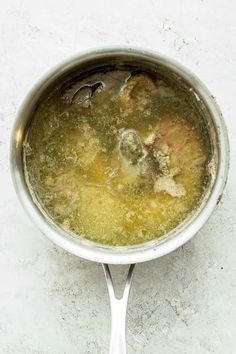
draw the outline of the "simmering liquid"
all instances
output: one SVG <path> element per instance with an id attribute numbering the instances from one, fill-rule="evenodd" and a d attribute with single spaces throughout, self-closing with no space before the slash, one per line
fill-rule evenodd
<path id="1" fill-rule="evenodd" d="M 185 219 L 197 204 L 203 192 L 206 175 L 206 150 L 203 138 L 196 124 L 197 114 L 187 99 L 186 94 L 164 80 L 145 73 L 126 69 L 94 73 L 81 80 L 74 78 L 55 88 L 39 106 L 34 116 L 24 143 L 25 174 L 35 196 L 45 211 L 57 224 L 75 234 L 100 243 L 115 245 L 128 245 L 146 242 L 167 233 Z"/>

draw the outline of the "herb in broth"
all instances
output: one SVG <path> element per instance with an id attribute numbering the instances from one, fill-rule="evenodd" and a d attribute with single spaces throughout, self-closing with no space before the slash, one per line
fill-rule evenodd
<path id="1" fill-rule="evenodd" d="M 181 223 L 195 207 L 203 192 L 203 184 L 206 173 L 206 153 L 200 133 L 192 118 L 197 122 L 197 114 L 186 99 L 185 93 L 161 79 L 156 78 L 144 72 L 133 72 L 128 69 L 94 73 L 81 80 L 74 78 L 55 89 L 40 105 L 32 121 L 24 146 L 25 172 L 36 197 L 48 215 L 62 227 L 76 234 L 101 243 L 113 245 L 128 245 L 142 243 L 163 235 Z"/>

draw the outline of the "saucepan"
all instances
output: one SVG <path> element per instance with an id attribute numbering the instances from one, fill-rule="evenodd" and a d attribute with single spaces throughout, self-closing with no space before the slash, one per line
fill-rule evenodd
<path id="1" fill-rule="evenodd" d="M 184 244 L 194 236 L 207 220 L 220 200 L 227 179 L 229 160 L 229 146 L 226 128 L 221 112 L 212 95 L 200 80 L 191 72 L 175 61 L 159 54 L 135 48 L 117 48 L 104 48 L 80 54 L 64 62 L 46 74 L 32 89 L 28 94 L 19 111 L 14 125 L 11 140 L 11 170 L 16 192 L 25 210 L 34 222 L 45 235 L 56 244 L 74 255 L 96 262 L 100 262 L 103 266 L 109 293 L 112 319 L 111 326 L 110 353 L 125 354 L 126 350 L 125 328 L 126 324 L 126 311 L 130 287 L 135 263 L 147 261 L 166 255 Z M 163 236 L 143 244 L 119 247 L 100 244 L 81 237 L 75 237 L 55 224 L 44 212 L 33 196 L 27 184 L 24 173 L 24 162 L 22 156 L 23 143 L 32 117 L 43 97 L 49 93 L 51 89 L 74 71 L 81 72 L 107 64 L 114 65 L 132 64 L 132 63 L 166 75 L 187 90 L 190 98 L 199 111 L 204 125 L 204 129 L 208 129 L 209 143 L 211 151 L 211 159 L 208 164 L 209 174 L 209 181 L 202 198 L 192 213 L 177 227 Z M 109 264 L 130 264 L 123 295 L 119 299 L 116 295 L 109 266 Z"/>

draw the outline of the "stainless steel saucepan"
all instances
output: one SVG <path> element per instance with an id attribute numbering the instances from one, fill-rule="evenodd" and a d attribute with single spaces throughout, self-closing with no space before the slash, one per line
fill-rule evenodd
<path id="1" fill-rule="evenodd" d="M 109 292 L 112 318 L 111 327 L 110 353 L 126 354 L 125 326 L 126 320 L 126 311 L 134 264 L 154 259 L 170 253 L 191 239 L 205 223 L 221 198 L 222 193 L 227 179 L 229 160 L 229 146 L 226 128 L 220 111 L 212 95 L 198 78 L 180 64 L 162 55 L 140 49 L 122 48 L 117 47 L 101 49 L 83 53 L 64 62 L 45 75 L 32 89 L 27 96 L 18 113 L 12 134 L 11 143 L 11 170 L 16 192 L 24 208 L 31 218 L 43 233 L 56 244 L 73 254 L 88 260 L 102 263 Z M 208 130 L 210 155 L 208 166 L 209 174 L 209 179 L 207 187 L 201 200 L 196 208 L 183 223 L 167 234 L 152 241 L 138 245 L 119 247 L 105 245 L 87 240 L 82 237 L 75 237 L 58 226 L 48 217 L 34 198 L 26 183 L 23 168 L 22 149 L 25 136 L 35 110 L 42 99 L 49 93 L 52 88 L 74 72 L 83 72 L 93 68 L 98 68 L 104 65 L 121 65 L 134 65 L 146 68 L 169 78 L 186 90 L 193 105 L 200 112 L 202 128 Z M 116 298 L 112 278 L 108 264 L 131 264 L 122 298 Z"/>

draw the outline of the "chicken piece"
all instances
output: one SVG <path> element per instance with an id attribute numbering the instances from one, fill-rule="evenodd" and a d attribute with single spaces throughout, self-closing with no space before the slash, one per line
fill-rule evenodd
<path id="1" fill-rule="evenodd" d="M 147 75 L 143 74 L 138 74 L 131 77 L 123 87 L 120 92 L 120 98 L 121 104 L 124 109 L 128 110 L 128 113 L 132 113 L 136 110 L 143 112 L 148 105 L 150 101 L 150 96 L 157 88 L 155 84 L 151 78 Z"/>
<path id="2" fill-rule="evenodd" d="M 67 88 L 63 96 L 64 99 L 70 104 L 75 104 L 84 108 L 87 108 L 91 106 L 91 101 L 92 97 L 97 95 L 101 91 L 105 84 L 101 81 L 95 81 L 92 83 L 88 83 L 84 84 L 80 82 L 78 83 L 73 83 L 71 87 Z"/>
<path id="3" fill-rule="evenodd" d="M 186 192 L 185 188 L 182 184 L 178 184 L 174 179 L 174 177 L 180 172 L 174 169 L 169 172 L 168 172 L 161 176 L 158 176 L 156 181 L 155 182 L 154 187 L 154 191 L 158 193 L 163 192 L 167 193 L 168 194 L 173 197 L 181 198 L 181 197 L 185 196 Z"/>
<path id="4" fill-rule="evenodd" d="M 130 130 L 125 130 L 122 134 L 119 149 L 120 147 L 120 152 L 124 159 L 131 165 L 136 165 L 147 157 L 148 153 L 147 149 L 144 146 L 142 142 L 140 137 L 136 131 L 132 129 L 128 129 Z"/>
<path id="5" fill-rule="evenodd" d="M 201 142 L 199 141 L 198 134 L 194 127 L 186 120 L 182 119 L 178 117 L 171 116 L 167 116 L 162 119 L 158 129 L 156 132 L 156 137 L 154 144 L 153 143 L 154 148 L 163 152 L 169 149 L 171 152 L 170 154 L 172 167 L 189 168 L 199 167 L 203 167 L 205 160 L 205 155 L 202 148 Z"/>
<path id="6" fill-rule="evenodd" d="M 200 140 L 199 142 L 198 134 L 194 127 L 187 121 L 178 117 L 170 116 L 166 116 L 161 121 L 155 133 L 156 137 L 152 142 L 152 148 L 164 156 L 167 156 L 169 160 L 166 164 L 167 168 L 165 173 L 158 177 L 153 188 L 157 192 L 164 192 L 168 194 L 179 198 L 185 196 L 189 189 L 190 191 L 192 181 L 196 179 L 196 176 L 199 176 L 199 183 L 201 183 L 201 176 L 203 172 L 206 158 Z M 160 169 L 164 171 L 164 166 L 160 164 Z"/>
<path id="7" fill-rule="evenodd" d="M 143 177 L 150 183 L 153 185 L 153 188 L 156 193 L 164 192 L 173 197 L 180 197 L 184 196 L 186 192 L 184 188 L 181 184 L 177 184 L 174 178 L 180 172 L 179 169 L 174 169 L 170 170 L 169 161 L 169 157 L 156 149 L 151 149 L 144 145 L 139 135 L 135 130 L 130 129 L 124 131 L 122 135 L 119 148 L 122 159 L 125 165 L 125 169 L 127 174 L 135 175 Z M 135 179 L 134 184 L 137 182 Z M 142 189 L 144 189 L 143 185 Z"/>
<path id="8" fill-rule="evenodd" d="M 140 137 L 136 131 L 132 129 L 128 129 L 123 132 L 120 140 L 119 149 L 123 164 L 125 169 L 128 173 L 133 174 L 139 176 L 145 177 L 149 180 L 155 179 L 159 169 L 158 160 L 156 160 L 154 156 L 150 150 L 146 147 L 144 145 Z"/>

